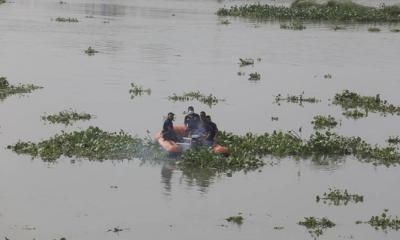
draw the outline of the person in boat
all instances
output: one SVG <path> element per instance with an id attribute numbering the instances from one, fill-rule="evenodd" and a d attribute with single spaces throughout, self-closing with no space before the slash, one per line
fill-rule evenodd
<path id="1" fill-rule="evenodd" d="M 205 129 L 205 138 L 204 143 L 205 145 L 210 147 L 214 145 L 215 143 L 215 139 L 217 135 L 219 130 L 218 131 L 217 125 L 213 122 L 212 121 L 210 116 L 208 115 L 206 116 Z"/>
<path id="2" fill-rule="evenodd" d="M 197 134 L 200 124 L 200 117 L 196 112 L 195 114 L 193 106 L 189 106 L 188 109 L 188 113 L 185 117 L 184 120 L 184 124 L 187 128 L 187 132 L 188 136 L 192 135 L 193 134 Z"/>
<path id="3" fill-rule="evenodd" d="M 171 112 L 169 113 L 168 114 L 167 119 L 164 121 L 162 133 L 162 137 L 166 140 L 177 142 L 179 141 L 179 139 L 173 129 L 173 123 L 175 114 Z"/>

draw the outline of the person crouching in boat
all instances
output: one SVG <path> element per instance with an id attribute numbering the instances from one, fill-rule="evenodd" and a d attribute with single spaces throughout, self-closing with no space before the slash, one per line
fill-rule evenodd
<path id="1" fill-rule="evenodd" d="M 206 136 L 204 141 L 204 145 L 211 147 L 215 144 L 215 139 L 217 135 L 219 130 L 218 131 L 217 125 L 213 122 L 212 121 L 210 116 L 208 114 L 205 119 L 206 119 L 205 126 L 204 124 Z"/>
<path id="2" fill-rule="evenodd" d="M 173 123 L 175 114 L 171 112 L 170 113 L 169 112 L 166 120 L 165 120 L 163 125 L 162 136 L 164 139 L 165 140 L 177 142 L 180 140 L 176 134 L 173 129 Z"/>
<path id="3" fill-rule="evenodd" d="M 193 106 L 189 106 L 188 109 L 188 113 L 185 117 L 184 120 L 184 124 L 187 128 L 187 134 L 189 137 L 193 134 L 197 134 L 197 131 L 199 127 L 200 123 L 200 117 L 196 112 L 195 114 Z"/>

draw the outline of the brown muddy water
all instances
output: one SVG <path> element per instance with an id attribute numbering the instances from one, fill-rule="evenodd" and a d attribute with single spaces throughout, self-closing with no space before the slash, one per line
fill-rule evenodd
<path id="1" fill-rule="evenodd" d="M 315 114 L 329 114 L 343 121 L 337 130 L 340 134 L 365 138 L 368 142 L 382 144 L 388 136 L 400 134 L 399 116 L 381 117 L 377 113 L 356 121 L 345 119 L 337 106 L 328 106 L 335 93 L 347 88 L 365 95 L 377 95 L 400 106 L 399 88 L 400 34 L 389 32 L 400 25 L 380 25 L 381 33 L 371 33 L 366 30 L 375 24 L 351 25 L 345 30 L 333 31 L 330 24 L 308 24 L 305 31 L 281 30 L 278 23 L 229 18 L 232 24 L 223 25 L 214 13 L 220 7 L 244 3 L 240 1 L 117 0 L 69 1 L 65 4 L 46 0 L 17 0 L 0 5 L 0 74 L 13 83 L 33 83 L 45 88 L 23 97 L 12 96 L 0 102 L 0 237 L 12 239 L 136 239 L 311 239 L 310 235 L 297 222 L 308 216 L 327 217 L 338 225 L 322 234 L 321 239 L 400 239 L 400 231 L 377 231 L 367 225 L 356 225 L 355 220 L 366 220 L 388 208 L 393 215 L 400 215 L 399 167 L 377 167 L 349 158 L 327 165 L 318 165 L 308 160 L 266 159 L 267 165 L 259 171 L 236 173 L 231 177 L 201 172 L 186 173 L 175 169 L 172 164 L 164 162 L 118 161 L 92 162 L 62 158 L 52 165 L 18 155 L 4 148 L 20 139 L 38 141 L 64 130 L 71 131 L 93 125 L 112 131 L 123 130 L 144 137 L 147 129 L 153 134 L 160 129 L 165 114 L 170 111 L 177 113 L 177 122 L 183 121 L 182 113 L 189 104 L 210 114 L 221 129 L 241 134 L 249 131 L 259 133 L 276 129 L 295 130 L 302 126 L 302 135 L 307 136 L 313 131 L 310 123 Z M 70 108 L 95 114 L 95 119 L 66 127 L 44 124 L 39 116 Z M 338 207 L 315 203 L 315 196 L 327 191 L 329 187 L 336 187 L 364 195 L 365 202 Z M 175 103 L 168 101 L 167 96 L 197 90 L 227 100 L 211 108 L 197 102 Z M 285 103 L 279 106 L 272 103 L 276 94 L 298 94 L 320 98 L 322 103 L 301 106 Z M 128 91 L 131 82 L 153 89 L 151 94 L 131 99 Z M 245 223 L 239 227 L 228 223 L 223 219 L 241 212 Z M 253 67 L 238 67 L 239 58 L 262 58 Z M 249 82 L 246 76 L 237 76 L 238 71 L 261 73 L 261 81 Z M 57 17 L 76 17 L 80 23 L 62 23 L 51 20 Z M 100 52 L 89 57 L 82 52 L 91 46 Z M 119 234 L 107 231 L 115 227 L 123 229 Z M 362 1 L 372 6 L 382 2 Z M 284 230 L 274 230 L 274 226 L 283 226 Z M 323 78 L 329 72 L 333 79 Z M 271 121 L 271 117 L 279 117 L 279 121 Z"/>

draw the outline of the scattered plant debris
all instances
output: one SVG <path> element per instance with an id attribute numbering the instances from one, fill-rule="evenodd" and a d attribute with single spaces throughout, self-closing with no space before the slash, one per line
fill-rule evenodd
<path id="1" fill-rule="evenodd" d="M 226 20 L 221 20 L 221 22 L 220 23 L 224 25 L 227 25 L 231 23 L 228 19 L 224 19 Z"/>
<path id="2" fill-rule="evenodd" d="M 331 79 L 332 77 L 332 75 L 328 73 L 329 74 L 325 74 L 324 77 L 326 79 Z"/>
<path id="3" fill-rule="evenodd" d="M 55 21 L 60 22 L 69 22 L 76 23 L 80 21 L 76 18 L 66 17 L 68 18 L 62 17 L 57 17 L 55 20 Z"/>
<path id="4" fill-rule="evenodd" d="M 314 129 L 333 128 L 337 126 L 336 125 L 339 123 L 335 120 L 335 118 L 330 115 L 326 116 L 318 115 L 316 116 L 314 116 L 314 120 L 311 122 L 314 126 Z"/>
<path id="5" fill-rule="evenodd" d="M 380 28 L 374 27 L 369 27 L 368 30 L 370 32 L 380 32 L 381 31 Z"/>
<path id="6" fill-rule="evenodd" d="M 90 46 L 89 47 L 89 48 L 84 51 L 87 55 L 92 56 L 97 53 L 98 53 L 98 51 L 94 49 Z"/>
<path id="7" fill-rule="evenodd" d="M 250 73 L 249 75 L 249 79 L 247 80 L 256 81 L 257 81 L 261 79 L 261 75 L 259 73 L 255 72 L 254 73 Z"/>
<path id="8" fill-rule="evenodd" d="M 394 216 L 388 216 L 388 209 L 384 209 L 384 212 L 378 216 L 372 216 L 369 221 L 364 222 L 362 221 L 357 221 L 356 224 L 358 224 L 365 223 L 370 225 L 373 227 L 377 230 L 381 229 L 386 231 L 388 229 L 396 230 L 396 231 L 400 229 L 400 219 L 398 216 L 392 217 Z"/>
<path id="9" fill-rule="evenodd" d="M 396 5 L 388 6 L 382 5 L 378 8 L 361 5 L 350 1 L 342 1 L 330 0 L 321 4 L 313 0 L 297 0 L 292 3 L 290 7 L 270 5 L 267 4 L 263 5 L 259 3 L 242 5 L 243 6 L 233 6 L 229 8 L 221 8 L 217 11 L 217 15 L 222 16 L 231 16 L 252 18 L 274 20 L 284 20 L 288 19 L 293 20 L 340 21 L 369 22 L 400 22 L 400 7 Z"/>
<path id="10" fill-rule="evenodd" d="M 278 230 L 282 230 L 285 228 L 282 226 L 276 226 L 272 229 Z"/>
<path id="11" fill-rule="evenodd" d="M 399 136 L 395 136 L 395 137 L 392 136 L 390 137 L 386 140 L 387 142 L 388 143 L 392 145 L 395 145 L 400 144 L 400 138 Z"/>
<path id="12" fill-rule="evenodd" d="M 380 98 L 380 94 L 378 94 L 374 97 L 375 96 L 362 96 L 356 93 L 352 92 L 348 90 L 344 90 L 344 91 L 335 95 L 334 99 L 333 104 L 341 106 L 343 110 L 357 110 L 361 109 L 366 113 L 365 116 L 369 112 L 378 112 L 385 116 L 388 114 L 395 114 L 400 115 L 400 106 L 394 106 L 393 104 L 389 104 L 387 101 Z M 358 114 L 360 112 L 355 112 Z"/>
<path id="13" fill-rule="evenodd" d="M 343 30 L 347 29 L 346 28 L 342 26 L 336 25 L 332 28 L 334 31 Z"/>
<path id="14" fill-rule="evenodd" d="M 124 229 L 118 227 L 115 227 L 113 228 L 106 231 L 108 232 L 118 233 L 124 231 Z"/>
<path id="15" fill-rule="evenodd" d="M 276 97 L 275 95 L 275 104 L 276 102 L 279 106 L 282 101 L 285 101 L 289 103 L 298 103 L 299 105 L 303 105 L 304 102 L 311 103 L 316 103 L 320 102 L 320 100 L 314 97 L 304 97 L 304 93 L 303 93 L 299 95 L 288 95 L 285 97 L 284 97 L 280 94 L 279 93 Z"/>
<path id="16" fill-rule="evenodd" d="M 297 30 L 303 30 L 307 28 L 303 25 L 303 23 L 299 21 L 294 21 L 288 24 L 284 23 L 280 25 L 281 30 L 282 29 Z"/>
<path id="17" fill-rule="evenodd" d="M 82 112 L 83 113 L 78 113 L 72 110 L 66 110 L 55 114 L 45 115 L 41 117 L 43 121 L 48 121 L 53 124 L 58 123 L 60 123 L 66 125 L 72 125 L 73 122 L 81 120 L 90 120 L 93 116 L 90 114 Z"/>
<path id="18" fill-rule="evenodd" d="M 358 203 L 359 202 L 363 202 L 364 198 L 362 195 L 354 194 L 349 194 L 347 190 L 344 190 L 344 191 L 334 188 L 333 189 L 329 188 L 329 191 L 324 193 L 321 197 L 318 194 L 316 197 L 316 201 L 319 202 L 322 200 L 324 204 L 325 203 L 329 202 L 329 204 L 334 204 L 332 205 L 338 206 L 342 204 L 347 205 L 349 201 L 350 202 Z"/>
<path id="19" fill-rule="evenodd" d="M 278 121 L 279 119 L 279 117 L 276 117 L 272 116 L 271 119 L 271 121 Z"/>
<path id="20" fill-rule="evenodd" d="M 231 216 L 227 218 L 226 217 L 226 221 L 239 225 L 242 225 L 244 220 L 244 218 L 242 216 L 238 215 L 236 216 Z"/>
<path id="21" fill-rule="evenodd" d="M 245 75 L 245 72 L 239 72 L 241 71 L 237 72 L 238 76 L 242 76 Z"/>
<path id="22" fill-rule="evenodd" d="M 131 99 L 135 98 L 137 96 L 142 96 L 144 94 L 151 95 L 151 90 L 150 88 L 146 89 L 145 90 L 142 86 L 134 84 L 135 83 L 131 83 L 131 88 L 130 88 L 129 92 L 131 95 Z"/>
<path id="23" fill-rule="evenodd" d="M 396 33 L 400 32 L 400 29 L 392 29 L 389 31 Z"/>
<path id="24" fill-rule="evenodd" d="M 343 115 L 347 118 L 352 118 L 356 120 L 360 118 L 362 118 L 368 116 L 368 112 L 364 112 L 366 113 L 360 111 L 356 109 L 352 110 L 346 110 L 342 112 L 342 116 Z"/>
<path id="25" fill-rule="evenodd" d="M 8 97 L 8 96 L 17 94 L 21 95 L 33 92 L 34 90 L 41 89 L 42 87 L 31 84 L 27 84 L 11 85 L 8 81 L 6 77 L 0 77 L 0 100 L 3 100 Z"/>
<path id="26" fill-rule="evenodd" d="M 2 4 L 6 3 L 6 0 L 0 0 L 0 4 Z"/>
<path id="27" fill-rule="evenodd" d="M 320 219 L 316 218 L 311 216 L 312 217 L 305 217 L 303 221 L 298 222 L 298 224 L 303 226 L 307 228 L 312 237 L 315 239 L 321 235 L 322 235 L 324 230 L 328 228 L 333 228 L 336 224 L 327 218 L 324 217 Z"/>
<path id="28" fill-rule="evenodd" d="M 241 67 L 250 65 L 254 65 L 254 59 L 248 58 L 243 58 L 245 59 L 239 58 L 240 63 L 239 64 Z"/>
<path id="29" fill-rule="evenodd" d="M 225 99 L 219 99 L 211 94 L 207 95 L 204 95 L 198 91 L 195 92 L 191 91 L 193 92 L 184 93 L 183 95 L 179 96 L 174 93 L 173 95 L 168 97 L 168 100 L 176 102 L 177 101 L 185 102 L 186 101 L 191 101 L 196 100 L 210 107 L 217 104 L 222 101 L 225 101 Z"/>

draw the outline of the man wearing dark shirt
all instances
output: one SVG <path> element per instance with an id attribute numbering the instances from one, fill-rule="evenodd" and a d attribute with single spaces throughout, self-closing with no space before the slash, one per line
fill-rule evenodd
<path id="1" fill-rule="evenodd" d="M 217 135 L 218 131 L 217 125 L 213 122 L 212 123 L 211 118 L 210 116 L 206 116 L 206 122 L 205 126 L 206 136 L 205 143 L 206 145 L 211 147 L 214 144 L 216 135 Z"/>
<path id="2" fill-rule="evenodd" d="M 162 133 L 162 137 L 166 140 L 168 140 L 176 142 L 178 141 L 178 138 L 176 134 L 173 129 L 173 127 L 174 113 L 170 112 L 168 115 L 167 119 L 164 121 Z"/>
<path id="3" fill-rule="evenodd" d="M 185 116 L 184 120 L 184 124 L 187 128 L 187 131 L 188 135 L 194 134 L 198 132 L 197 131 L 200 125 L 200 116 L 196 113 L 194 112 L 194 108 L 191 106 L 187 108 L 189 113 Z"/>

